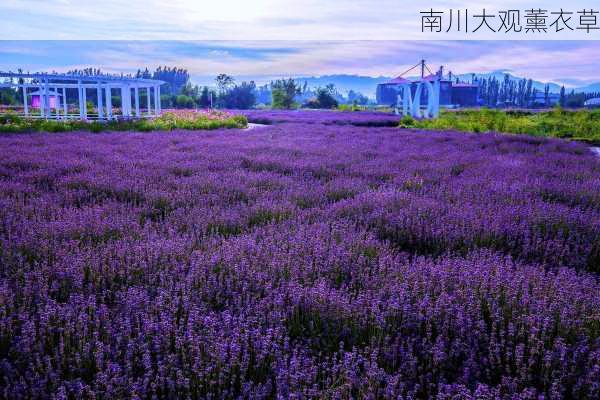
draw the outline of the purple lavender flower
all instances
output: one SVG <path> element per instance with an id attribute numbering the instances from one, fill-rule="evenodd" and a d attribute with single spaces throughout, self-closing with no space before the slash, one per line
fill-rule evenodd
<path id="1" fill-rule="evenodd" d="M 581 144 L 532 137 L 428 132 L 366 126 L 384 124 L 397 117 L 365 113 L 269 112 L 250 111 L 251 118 L 273 120 L 272 126 L 247 131 L 33 134 L 0 137 L 0 398 L 184 398 L 203 399 L 248 398 L 427 398 L 596 399 L 600 394 L 600 161 Z"/>

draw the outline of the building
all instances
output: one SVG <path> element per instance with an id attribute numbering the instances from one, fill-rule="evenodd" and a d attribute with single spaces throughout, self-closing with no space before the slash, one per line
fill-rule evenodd
<path id="1" fill-rule="evenodd" d="M 383 83 L 377 85 L 376 92 L 376 99 L 378 104 L 395 105 L 397 101 L 397 97 L 401 87 L 406 84 L 410 84 L 412 82 L 410 80 L 403 78 L 400 76 Z"/>
<path id="2" fill-rule="evenodd" d="M 600 98 L 593 98 L 586 101 L 585 100 L 584 106 L 588 108 L 600 108 Z"/>
<path id="3" fill-rule="evenodd" d="M 48 100 L 50 108 L 53 109 L 59 108 L 61 105 L 61 95 L 55 91 L 49 90 L 47 94 L 48 96 Z M 41 89 L 30 94 L 31 96 L 31 108 L 40 108 L 41 106 L 42 98 L 46 93 L 44 89 Z"/>
<path id="4" fill-rule="evenodd" d="M 393 79 L 378 85 L 376 91 L 376 98 L 378 104 L 393 106 L 397 101 L 397 96 L 403 86 L 407 84 L 411 84 L 411 92 L 414 97 L 419 81 L 412 81 L 401 77 L 397 77 Z M 452 93 L 451 92 L 452 85 L 450 81 L 445 79 L 440 79 L 440 106 L 447 106 L 451 104 Z M 437 74 L 431 74 L 423 77 L 421 80 L 432 82 L 439 78 Z M 427 104 L 427 91 L 423 91 L 421 97 L 421 104 Z"/>
<path id="5" fill-rule="evenodd" d="M 421 76 L 420 80 L 412 81 L 403 77 L 406 72 L 395 78 L 378 85 L 376 91 L 376 97 L 377 103 L 381 105 L 394 106 L 397 101 L 397 96 L 404 85 L 411 84 L 411 91 L 414 96 L 419 82 L 424 80 L 432 82 L 439 79 L 440 83 L 440 98 L 439 104 L 446 107 L 457 106 L 465 107 L 478 105 L 479 87 L 477 83 L 463 83 L 453 82 L 450 74 L 448 78 L 444 77 L 442 68 L 435 74 L 424 75 L 425 66 L 422 60 Z M 424 105 L 427 101 L 427 93 L 425 90 L 422 95 L 421 102 Z"/>
<path id="6" fill-rule="evenodd" d="M 451 90 L 451 104 L 463 107 L 472 107 L 478 105 L 479 89 L 479 84 L 470 83 L 462 83 L 452 83 Z"/>

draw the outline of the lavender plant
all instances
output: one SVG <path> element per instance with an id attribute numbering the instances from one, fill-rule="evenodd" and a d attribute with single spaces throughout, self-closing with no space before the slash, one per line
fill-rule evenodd
<path id="1" fill-rule="evenodd" d="M 399 125 L 400 117 L 392 113 L 369 111 L 351 112 L 327 110 L 309 110 L 305 109 L 297 110 L 236 110 L 237 113 L 241 113 L 247 117 L 249 122 L 265 124 L 288 123 L 292 122 L 297 123 L 339 125 L 348 125 L 372 127 L 394 127 Z"/>
<path id="2" fill-rule="evenodd" d="M 248 131 L 116 133 L 61 133 L 0 136 L 0 396 L 5 398 L 108 399 L 352 398 L 417 399 L 597 399 L 600 393 L 600 162 L 583 144 L 533 137 L 464 134 L 360 127 L 315 121 L 278 124 Z"/>

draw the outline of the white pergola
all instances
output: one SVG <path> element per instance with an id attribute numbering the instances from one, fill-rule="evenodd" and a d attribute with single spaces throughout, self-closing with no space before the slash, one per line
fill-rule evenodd
<path id="1" fill-rule="evenodd" d="M 7 88 L 14 88 L 22 92 L 24 108 L 23 112 L 24 116 L 51 119 L 111 120 L 121 118 L 151 118 L 161 115 L 160 92 L 160 87 L 165 81 L 108 75 L 78 75 L 70 74 L 22 73 L 0 72 L 0 78 L 8 78 L 10 82 L 0 83 L 0 87 Z M 28 99 L 30 89 L 39 90 L 41 97 L 39 116 L 31 112 Z M 67 90 L 73 91 L 77 89 L 78 106 L 79 114 L 69 114 L 67 99 Z M 98 106 L 96 112 L 87 109 L 87 95 L 90 90 L 95 92 Z M 121 112 L 118 116 L 112 104 L 112 96 L 113 90 L 117 90 L 121 99 Z M 53 91 L 60 94 L 62 101 L 62 107 L 56 106 L 53 113 L 49 99 Z M 140 106 L 140 97 L 145 94 L 147 108 L 143 111 Z"/>

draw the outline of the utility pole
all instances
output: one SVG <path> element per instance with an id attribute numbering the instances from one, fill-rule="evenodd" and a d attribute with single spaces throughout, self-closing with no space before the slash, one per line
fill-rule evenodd
<path id="1" fill-rule="evenodd" d="M 425 61 L 423 58 L 421 61 L 421 78 L 423 79 L 425 75 Z"/>

